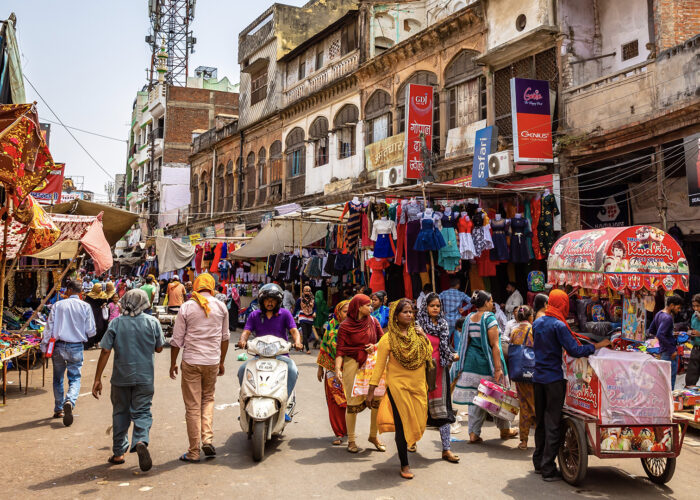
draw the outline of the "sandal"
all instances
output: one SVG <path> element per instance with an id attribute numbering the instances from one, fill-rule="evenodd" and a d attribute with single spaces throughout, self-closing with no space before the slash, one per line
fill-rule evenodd
<path id="1" fill-rule="evenodd" d="M 184 462 L 191 463 L 199 463 L 199 460 L 196 460 L 188 458 L 186 453 L 179 457 L 179 460 Z"/>
<path id="2" fill-rule="evenodd" d="M 526 450 L 527 448 L 527 441 L 522 441 L 518 444 L 517 448 L 522 450 Z"/>
<path id="3" fill-rule="evenodd" d="M 417 451 L 417 445 L 415 444 L 412 445 L 407 448 L 408 453 L 409 452 L 414 453 Z"/>
<path id="4" fill-rule="evenodd" d="M 123 464 L 125 463 L 125 459 L 117 460 L 115 457 L 115 455 L 112 455 L 108 460 L 108 462 L 114 465 L 118 465 Z"/>
<path id="5" fill-rule="evenodd" d="M 386 446 L 376 437 L 372 438 L 369 438 L 368 441 L 375 446 L 376 449 L 381 452 L 385 452 L 386 450 Z"/>
<path id="6" fill-rule="evenodd" d="M 55 419 L 62 418 L 64 415 L 63 411 L 54 412 L 52 419 L 53 418 Z"/>
<path id="7" fill-rule="evenodd" d="M 501 430 L 500 437 L 502 440 L 506 440 L 514 438 L 518 435 L 518 430 L 516 429 L 507 429 L 505 430 Z"/>
<path id="8" fill-rule="evenodd" d="M 348 452 L 353 453 L 357 453 L 360 451 L 355 442 L 348 442 L 347 449 Z"/>
<path id="9" fill-rule="evenodd" d="M 142 472 L 146 472 L 152 468 L 152 460 L 147 446 L 144 442 L 140 442 L 135 445 L 135 450 L 138 456 L 139 466 Z"/>
<path id="10" fill-rule="evenodd" d="M 470 433 L 469 443 L 472 444 L 477 444 L 483 442 L 483 439 L 479 436 L 474 433 Z"/>
<path id="11" fill-rule="evenodd" d="M 337 437 L 332 443 L 333 446 L 337 446 L 342 445 L 342 439 L 341 437 Z"/>
<path id="12" fill-rule="evenodd" d="M 202 450 L 204 453 L 206 457 L 211 458 L 215 456 L 216 456 L 216 450 L 214 446 L 210 443 L 208 443 L 202 445 Z"/>
<path id="13" fill-rule="evenodd" d="M 459 463 L 460 459 L 459 456 L 452 453 L 451 450 L 447 450 L 442 452 L 442 459 L 451 463 Z"/>
<path id="14" fill-rule="evenodd" d="M 405 472 L 402 470 L 400 470 L 400 476 L 405 479 L 407 479 L 409 480 L 414 478 L 414 474 L 411 472 Z"/>

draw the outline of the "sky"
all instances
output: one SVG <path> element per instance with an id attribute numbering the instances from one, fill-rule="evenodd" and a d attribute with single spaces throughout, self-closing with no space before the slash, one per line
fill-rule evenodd
<path id="1" fill-rule="evenodd" d="M 149 66 L 150 51 L 144 40 L 149 28 L 148 0 L 0 0 L 0 19 L 5 19 L 14 11 L 17 17 L 17 32 L 24 73 L 47 103 L 66 125 L 108 136 L 121 141 L 107 139 L 72 130 L 77 139 L 109 174 L 105 173 L 59 124 L 51 123 L 50 149 L 55 162 L 66 162 L 66 176 L 84 177 L 84 189 L 93 191 L 97 194 L 105 192 L 105 183 L 116 174 L 125 172 L 128 129 L 130 124 L 132 105 L 137 91 L 146 83 L 146 70 Z M 197 42 L 189 63 L 191 77 L 195 67 L 202 66 L 218 67 L 218 78 L 226 76 L 234 83 L 238 83 L 237 45 L 238 33 L 255 19 L 274 2 L 270 0 L 197 0 L 192 30 Z M 40 121 L 58 121 L 25 79 L 25 87 L 28 101 L 37 101 Z M 308 0 L 280 0 L 280 3 L 301 6 Z"/>

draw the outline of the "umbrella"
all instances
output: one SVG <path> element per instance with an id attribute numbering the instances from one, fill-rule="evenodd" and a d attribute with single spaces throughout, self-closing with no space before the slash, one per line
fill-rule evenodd
<path id="1" fill-rule="evenodd" d="M 40 130 L 38 115 L 34 104 L 21 104 L 19 105 L 0 105 L 0 181 L 10 193 L 16 195 L 18 204 L 22 202 L 42 182 L 55 166 L 53 160 Z"/>

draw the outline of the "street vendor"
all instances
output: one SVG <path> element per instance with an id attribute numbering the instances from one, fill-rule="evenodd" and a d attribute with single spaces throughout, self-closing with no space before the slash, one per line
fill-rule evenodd
<path id="1" fill-rule="evenodd" d="M 562 348 L 571 356 L 577 358 L 589 356 L 597 349 L 611 345 L 607 339 L 595 344 L 581 345 L 566 321 L 569 311 L 569 297 L 563 290 L 555 289 L 550 293 L 545 315 L 536 320 L 533 325 L 534 336 L 535 368 L 533 377 L 534 387 L 536 423 L 535 440 L 535 450 L 533 457 L 535 472 L 542 475 L 544 481 L 555 481 L 560 479 L 555 464 L 555 459 L 558 454 L 561 436 L 562 411 L 565 399 L 567 383 L 562 370 Z"/>
<path id="2" fill-rule="evenodd" d="M 686 386 L 692 386 L 696 385 L 700 376 L 700 294 L 695 294 L 692 299 L 692 306 L 694 311 L 691 320 L 691 329 L 689 333 L 691 334 L 693 347 L 691 352 L 686 374 Z"/>
<path id="3" fill-rule="evenodd" d="M 665 308 L 656 314 L 649 329 L 649 333 L 656 336 L 659 342 L 661 360 L 671 361 L 671 391 L 675 386 L 676 375 L 678 370 L 677 345 L 675 338 L 673 334 L 674 328 L 674 316 L 679 313 L 683 305 L 683 299 L 679 296 L 675 294 L 666 298 Z"/>

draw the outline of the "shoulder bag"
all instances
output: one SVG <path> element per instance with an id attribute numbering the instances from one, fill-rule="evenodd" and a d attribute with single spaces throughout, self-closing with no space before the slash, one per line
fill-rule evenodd
<path id="1" fill-rule="evenodd" d="M 526 346 L 528 337 L 532 340 L 532 327 L 530 327 L 523 344 L 519 345 L 510 344 L 508 352 L 508 369 L 511 381 L 520 382 L 532 382 L 535 366 L 535 357 L 534 348 Z"/>

